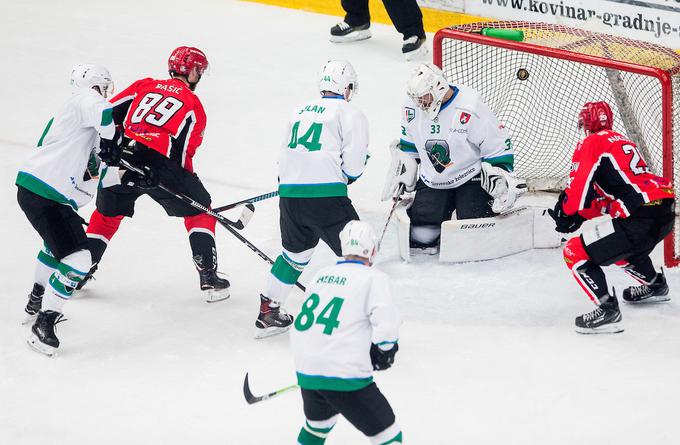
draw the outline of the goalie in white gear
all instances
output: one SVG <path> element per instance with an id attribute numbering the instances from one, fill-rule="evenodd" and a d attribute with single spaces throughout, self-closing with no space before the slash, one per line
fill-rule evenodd
<path id="1" fill-rule="evenodd" d="M 256 322 L 256 339 L 284 332 L 292 322 L 292 317 L 281 309 L 290 290 L 308 263 L 319 240 L 323 240 L 337 256 L 341 256 L 339 233 L 348 222 L 359 218 L 348 196 L 348 185 L 358 179 L 363 172 L 368 158 L 368 122 L 364 114 L 349 102 L 358 90 L 357 76 L 350 62 L 329 60 L 318 73 L 318 87 L 321 97 L 303 103 L 291 114 L 285 137 L 281 144 L 279 164 L 280 225 L 283 251 L 277 258 L 271 269 L 265 294 L 261 296 L 260 313 Z"/>
<path id="2" fill-rule="evenodd" d="M 417 68 L 407 83 L 407 98 L 402 109 L 401 138 L 391 145 L 393 160 L 383 194 L 383 200 L 396 199 L 400 190 L 415 191 L 414 204 L 407 210 L 411 225 L 410 234 L 411 247 L 437 247 L 442 222 L 450 220 L 455 209 L 457 219 L 485 218 L 510 209 L 524 184 L 512 174 L 514 163 L 514 152 L 509 133 L 490 110 L 476 90 L 460 85 L 450 85 L 439 68 L 432 63 L 424 63 Z"/>
<path id="3" fill-rule="evenodd" d="M 296 318 L 290 338 L 306 421 L 298 436 L 297 443 L 303 445 L 322 445 L 341 414 L 367 437 L 372 444 L 402 444 L 402 435 L 391 406 L 373 381 L 373 371 L 388 369 L 393 363 L 398 347 L 399 328 L 401 321 L 392 299 L 391 284 L 386 274 L 371 267 L 376 250 L 376 235 L 371 226 L 362 221 L 350 221 L 339 234 L 344 258 L 335 265 L 320 270 L 311 280 L 306 293 L 306 300 Z"/>

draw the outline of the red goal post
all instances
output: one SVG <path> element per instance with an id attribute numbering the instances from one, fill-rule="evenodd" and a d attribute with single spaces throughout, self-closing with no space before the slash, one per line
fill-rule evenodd
<path id="1" fill-rule="evenodd" d="M 672 50 L 655 44 L 559 25 L 531 22 L 500 21 L 467 24 L 438 30 L 434 39 L 434 63 L 441 67 L 449 81 L 476 88 L 510 132 L 515 146 L 517 175 L 526 178 L 532 190 L 558 190 L 564 188 L 574 147 L 581 137 L 576 128 L 577 114 L 586 101 L 606 100 L 614 110 L 615 130 L 625 134 L 635 142 L 643 153 L 652 171 L 678 184 L 680 173 L 675 164 L 680 155 L 680 56 Z M 680 264 L 678 218 L 676 213 L 676 226 L 664 243 L 664 260 L 668 267 Z M 521 31 L 521 41 L 487 36 L 487 29 Z"/>

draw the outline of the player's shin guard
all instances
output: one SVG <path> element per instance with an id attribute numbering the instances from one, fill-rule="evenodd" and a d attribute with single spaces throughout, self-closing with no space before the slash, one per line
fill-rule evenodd
<path id="1" fill-rule="evenodd" d="M 305 267 L 309 262 L 312 256 L 314 249 L 309 249 L 302 252 L 296 253 L 291 252 L 284 249 L 281 255 L 279 255 L 272 266 L 268 280 L 266 296 L 275 303 L 280 304 L 284 303 L 292 287 L 302 273 Z"/>
<path id="2" fill-rule="evenodd" d="M 369 437 L 370 442 L 375 445 L 394 444 L 401 444 L 403 441 L 402 437 L 402 433 L 399 427 L 395 421 L 391 426 L 374 436 Z"/>
<path id="3" fill-rule="evenodd" d="M 106 249 L 108 244 L 119 228 L 124 216 L 106 216 L 95 210 L 91 215 L 88 227 L 86 232 L 88 239 L 88 247 L 92 256 L 92 263 L 97 264 L 101 259 Z"/>
<path id="4" fill-rule="evenodd" d="M 595 304 L 600 304 L 608 295 L 608 288 L 605 276 L 600 266 L 591 261 L 589 256 L 586 251 L 581 237 L 574 237 L 567 242 L 564 248 L 564 259 L 567 265 L 572 272 L 577 282 Z"/>
<path id="5" fill-rule="evenodd" d="M 339 416 L 337 415 L 326 420 L 316 421 L 307 419 L 298 436 L 297 443 L 300 445 L 323 445 L 328 435 L 335 425 Z"/>
<path id="6" fill-rule="evenodd" d="M 24 311 L 26 315 L 23 324 L 34 321 L 42 307 L 42 303 L 44 292 L 50 277 L 55 271 L 59 263 L 52 255 L 49 248 L 45 247 L 38 253 L 34 275 L 34 282 L 33 287 L 28 296 L 28 301 Z"/>
<path id="7" fill-rule="evenodd" d="M 205 214 L 196 215 L 184 218 L 185 226 L 189 235 L 189 240 L 192 252 L 192 258 L 199 274 L 200 286 L 205 295 L 206 301 L 210 303 L 224 300 L 229 298 L 230 294 L 229 290 L 230 284 L 227 279 L 218 276 L 217 269 L 218 265 L 215 238 L 215 228 L 216 222 L 215 218 Z"/>

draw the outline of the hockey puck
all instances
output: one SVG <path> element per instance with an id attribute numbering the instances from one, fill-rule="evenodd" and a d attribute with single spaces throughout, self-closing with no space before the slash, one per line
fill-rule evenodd
<path id="1" fill-rule="evenodd" d="M 524 68 L 520 68 L 517 72 L 516 74 L 517 78 L 521 81 L 527 80 L 529 76 L 529 72 L 525 69 Z"/>

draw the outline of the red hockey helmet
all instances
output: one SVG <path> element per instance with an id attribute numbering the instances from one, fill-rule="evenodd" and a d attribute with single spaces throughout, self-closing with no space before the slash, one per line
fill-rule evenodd
<path id="1" fill-rule="evenodd" d="M 170 75 L 175 74 L 184 76 L 188 76 L 191 72 L 193 68 L 197 68 L 197 72 L 200 77 L 209 67 L 207 58 L 204 52 L 194 47 L 181 46 L 175 49 L 171 54 L 168 60 L 168 68 Z"/>
<path id="2" fill-rule="evenodd" d="M 604 129 L 611 130 L 613 126 L 613 113 L 607 102 L 601 101 L 597 102 L 589 102 L 584 105 L 578 116 L 578 128 L 590 133 L 594 133 Z"/>

